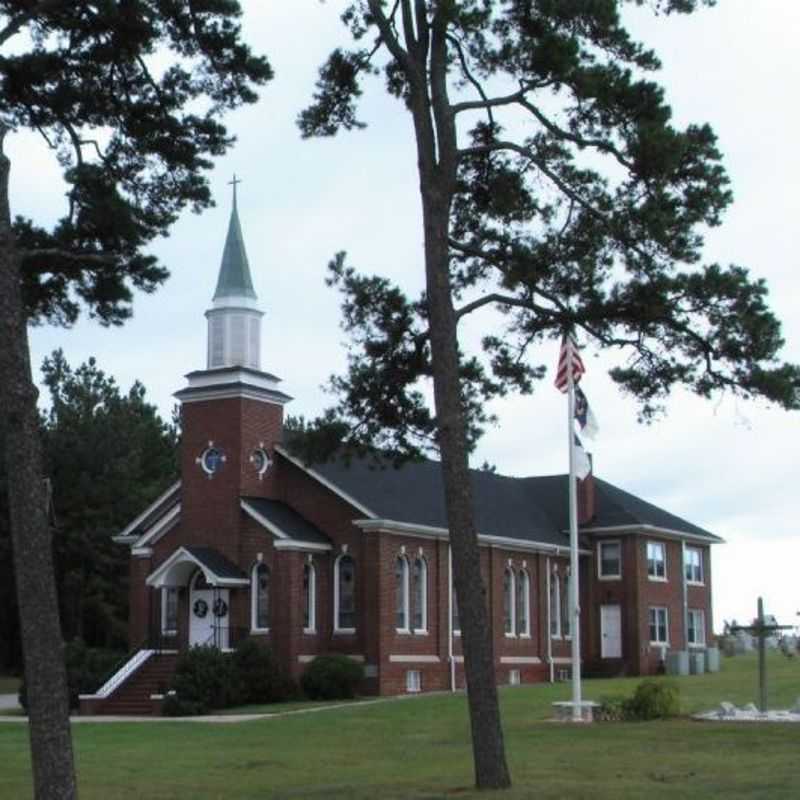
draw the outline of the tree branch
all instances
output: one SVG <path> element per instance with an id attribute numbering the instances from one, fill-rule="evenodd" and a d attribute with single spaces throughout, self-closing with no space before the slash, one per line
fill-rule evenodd
<path id="1" fill-rule="evenodd" d="M 494 117 L 492 113 L 492 108 L 494 104 L 490 101 L 479 81 L 473 76 L 460 43 L 454 35 L 451 34 L 447 36 L 448 41 L 454 46 L 458 55 L 463 74 L 466 78 L 473 86 L 482 99 L 482 103 L 478 103 L 477 107 L 485 109 L 490 123 L 494 128 Z M 457 107 L 451 107 L 450 112 L 453 117 L 458 113 Z"/>
<path id="2" fill-rule="evenodd" d="M 401 46 L 398 39 L 382 9 L 382 4 L 380 0 L 368 0 L 370 12 L 380 33 L 380 38 L 394 58 L 401 64 L 409 79 L 417 81 L 418 77 L 415 70 L 415 66 L 408 53 Z M 392 18 L 397 10 L 397 2 L 392 11 Z"/>
<path id="3" fill-rule="evenodd" d="M 43 0 L 27 11 L 20 14 L 13 18 L 0 33 L 0 45 L 4 44 L 7 40 L 14 36 L 19 30 L 37 16 L 47 12 L 50 8 L 55 7 L 61 4 L 61 0 Z"/>
<path id="4" fill-rule="evenodd" d="M 468 303 L 455 311 L 455 316 L 457 321 L 468 314 L 487 305 L 495 303 L 510 307 L 517 307 L 525 309 L 533 310 L 536 306 L 529 301 L 518 298 L 497 293 L 491 293 Z"/>
<path id="5" fill-rule="evenodd" d="M 20 250 L 19 253 L 22 258 L 28 258 L 32 257 L 41 258 L 56 258 L 62 260 L 80 264 L 112 265 L 120 260 L 121 255 L 114 253 L 103 254 L 97 253 L 85 253 L 83 254 L 59 248 L 40 248 L 42 249 Z"/>

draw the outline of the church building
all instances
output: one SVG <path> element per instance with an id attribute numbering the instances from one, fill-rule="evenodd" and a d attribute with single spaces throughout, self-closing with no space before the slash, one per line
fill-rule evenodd
<path id="1" fill-rule="evenodd" d="M 428 461 L 380 470 L 358 461 L 307 465 L 283 444 L 283 407 L 291 400 L 278 377 L 262 369 L 260 349 L 262 317 L 247 260 L 235 196 L 215 292 L 207 312 L 207 368 L 189 373 L 187 385 L 176 393 L 182 412 L 180 478 L 114 538 L 130 552 L 129 645 L 137 653 L 96 693 L 80 699 L 83 713 L 156 713 L 179 653 L 190 647 L 212 645 L 227 651 L 247 636 L 266 644 L 295 679 L 318 654 L 342 653 L 365 665 L 364 692 L 380 695 L 463 688 L 463 658 L 439 463 Z M 710 545 L 720 538 L 591 474 L 579 483 L 581 646 L 584 675 L 650 674 L 661 669 L 668 652 L 706 648 L 712 637 Z M 568 476 L 518 477 L 475 470 L 471 476 L 498 682 L 511 684 L 561 680 L 569 676 L 571 649 L 569 595 Z"/>

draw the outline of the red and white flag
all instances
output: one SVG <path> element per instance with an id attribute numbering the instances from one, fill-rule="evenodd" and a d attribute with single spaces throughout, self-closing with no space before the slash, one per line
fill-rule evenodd
<path id="1" fill-rule="evenodd" d="M 569 371 L 569 365 L 571 364 L 572 379 L 574 384 L 578 383 L 585 370 L 578 348 L 571 335 L 565 335 L 562 340 L 557 369 L 554 385 L 563 393 L 566 393 L 568 389 Z"/>

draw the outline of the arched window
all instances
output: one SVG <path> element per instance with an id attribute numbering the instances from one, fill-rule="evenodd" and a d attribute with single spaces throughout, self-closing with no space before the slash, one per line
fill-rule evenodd
<path id="1" fill-rule="evenodd" d="M 336 632 L 351 632 L 355 630 L 356 611 L 355 600 L 355 566 L 353 558 L 344 553 L 337 558 L 334 569 L 334 627 Z"/>
<path id="2" fill-rule="evenodd" d="M 409 569 L 408 560 L 403 555 L 396 557 L 395 564 L 395 603 L 396 617 L 395 619 L 396 629 L 401 632 L 407 632 L 409 629 Z"/>
<path id="3" fill-rule="evenodd" d="M 412 581 L 413 591 L 413 617 L 412 624 L 415 632 L 423 632 L 427 631 L 427 564 L 424 558 L 420 556 L 414 560 Z"/>
<path id="4" fill-rule="evenodd" d="M 570 583 L 571 579 L 568 571 L 563 578 L 561 602 L 562 607 L 561 616 L 562 633 L 564 637 L 569 637 L 571 633 L 570 595 Z"/>
<path id="5" fill-rule="evenodd" d="M 303 627 L 305 632 L 311 633 L 316 631 L 316 570 L 312 564 L 306 563 L 303 568 Z"/>
<path id="6" fill-rule="evenodd" d="M 270 572 L 268 566 L 262 563 L 257 563 L 253 568 L 251 575 L 251 626 L 253 630 L 268 630 L 270 626 L 270 605 L 269 601 L 270 579 Z"/>
<path id="7" fill-rule="evenodd" d="M 510 567 L 505 569 L 503 583 L 504 632 L 506 636 L 515 636 L 515 610 L 514 606 L 515 600 L 515 578 L 513 570 Z"/>
<path id="8" fill-rule="evenodd" d="M 550 609 L 550 629 L 551 637 L 556 638 L 561 638 L 561 607 L 560 602 L 559 579 L 557 572 L 553 572 L 550 577 L 550 594 L 549 601 Z"/>
<path id="9" fill-rule="evenodd" d="M 516 603 L 517 625 L 517 633 L 521 636 L 530 636 L 530 577 L 525 569 L 519 571 L 517 578 L 517 594 Z"/>

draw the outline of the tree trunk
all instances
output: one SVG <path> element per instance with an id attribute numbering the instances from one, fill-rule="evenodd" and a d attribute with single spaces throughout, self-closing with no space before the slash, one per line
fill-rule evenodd
<path id="1" fill-rule="evenodd" d="M 460 386 L 456 319 L 453 307 L 449 273 L 449 203 L 445 198 L 431 199 L 431 192 L 423 190 L 423 209 L 425 232 L 426 277 L 435 404 L 449 534 L 453 557 L 453 574 L 460 619 L 471 727 L 476 786 L 480 789 L 509 788 L 511 780 L 506 760 L 495 675 L 491 625 L 488 617 L 485 587 L 481 576 L 479 551 L 468 462 L 466 426 Z"/>
<path id="2" fill-rule="evenodd" d="M 21 295 L 19 265 L 10 224 L 8 189 L 10 162 L 2 151 L 2 140 L 6 131 L 0 128 L 0 331 L 0 425 L 4 426 L 10 521 L 25 670 L 35 799 L 40 800 L 57 800 L 77 798 L 70 725 L 64 650 L 60 628 L 53 565 L 51 537 L 48 522 L 36 401 L 38 393 L 32 381 L 26 324 Z"/>

